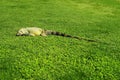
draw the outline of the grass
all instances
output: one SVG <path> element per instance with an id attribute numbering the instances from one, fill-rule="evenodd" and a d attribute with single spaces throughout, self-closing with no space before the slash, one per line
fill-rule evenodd
<path id="1" fill-rule="evenodd" d="M 0 37 L 1 35 L 0 42 L 0 80 L 120 80 L 120 36 L 120 1 L 118 0 L 0 0 Z M 37 26 L 45 29 L 49 29 L 67 33 L 68 34 L 89 38 L 102 41 L 104 43 L 93 43 L 69 38 L 53 36 L 43 37 L 16 37 L 15 35 L 18 29 L 22 27 L 26 27 L 28 26 Z"/>

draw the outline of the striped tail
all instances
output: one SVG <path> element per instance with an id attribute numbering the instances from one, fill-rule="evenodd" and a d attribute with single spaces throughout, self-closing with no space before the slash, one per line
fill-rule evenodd
<path id="1" fill-rule="evenodd" d="M 79 40 L 83 40 L 91 42 L 97 42 L 94 40 L 88 39 L 75 36 L 73 36 L 63 33 L 55 31 L 47 30 L 45 30 L 46 35 L 54 35 L 66 37 L 74 38 Z"/>

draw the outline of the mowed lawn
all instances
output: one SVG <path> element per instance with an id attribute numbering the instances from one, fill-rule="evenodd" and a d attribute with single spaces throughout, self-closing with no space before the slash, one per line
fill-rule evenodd
<path id="1" fill-rule="evenodd" d="M 0 80 L 120 80 L 120 0 L 1 0 L 0 3 Z M 57 36 L 52 36 L 43 37 L 39 36 L 33 37 L 28 36 L 26 37 L 22 36 L 22 37 L 15 36 L 17 30 L 23 27 L 28 27 L 31 26 L 35 26 L 43 28 L 57 31 L 73 35 L 92 39 L 101 41 L 101 43 L 95 42 L 89 42 L 82 40 L 78 40 L 70 38 L 63 37 Z"/>

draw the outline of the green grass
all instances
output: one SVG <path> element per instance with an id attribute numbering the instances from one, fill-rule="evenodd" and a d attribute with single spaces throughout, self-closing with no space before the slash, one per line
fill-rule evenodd
<path id="1" fill-rule="evenodd" d="M 0 3 L 0 80 L 120 80 L 120 23 L 120 0 L 1 0 Z M 22 27 L 27 27 L 29 26 L 37 26 L 45 29 L 49 29 L 67 33 L 68 34 L 89 38 L 102 41 L 104 43 L 93 43 L 69 38 L 53 36 L 41 37 L 38 36 L 34 37 L 16 37 L 15 35 L 18 29 Z"/>

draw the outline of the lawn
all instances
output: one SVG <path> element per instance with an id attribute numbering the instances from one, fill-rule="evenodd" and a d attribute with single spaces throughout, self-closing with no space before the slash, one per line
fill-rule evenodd
<path id="1" fill-rule="evenodd" d="M 120 23 L 120 0 L 1 0 L 0 3 L 0 80 L 120 80 Z M 66 33 L 67 34 L 88 38 L 101 41 L 101 43 L 95 42 L 89 42 L 82 40 L 78 40 L 70 38 L 63 37 L 57 36 L 50 36 L 44 37 L 38 36 L 34 37 L 26 36 L 19 37 L 15 35 L 18 30 L 23 27 L 27 27 L 34 26 Z"/>

